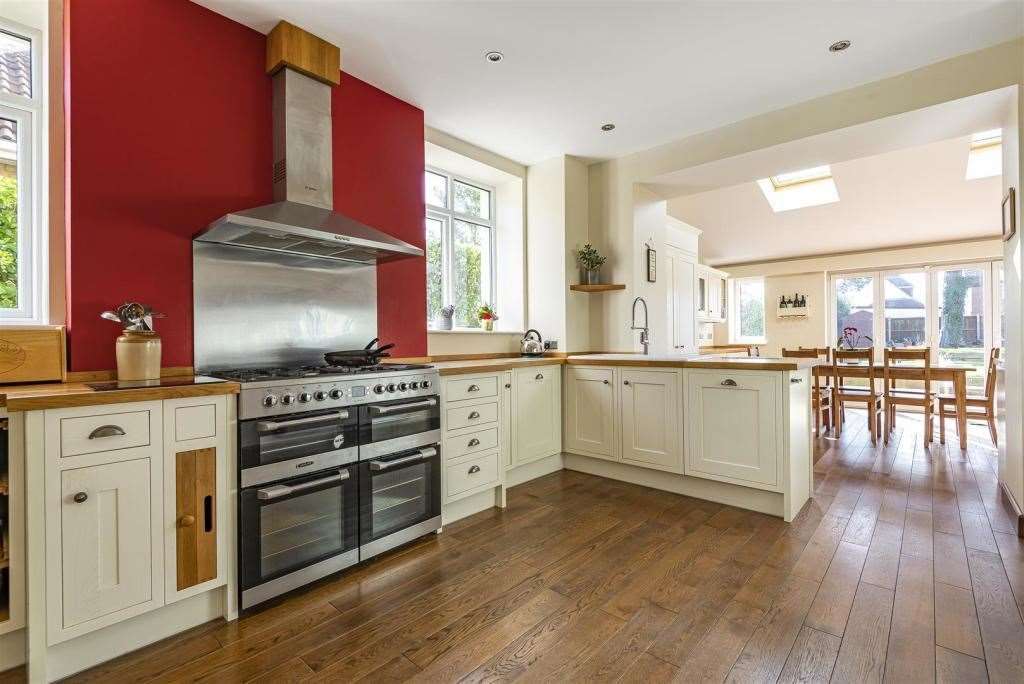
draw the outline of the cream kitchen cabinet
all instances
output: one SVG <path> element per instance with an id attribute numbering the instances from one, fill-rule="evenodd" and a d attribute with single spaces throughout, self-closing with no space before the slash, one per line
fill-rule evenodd
<path id="1" fill-rule="evenodd" d="M 503 460 L 506 456 L 502 446 L 508 442 L 508 424 L 504 417 L 507 410 L 507 392 L 504 388 L 504 373 L 489 373 L 442 378 L 441 388 L 442 408 L 442 481 L 443 503 L 447 505 L 489 490 L 500 490 L 503 483 Z"/>
<path id="2" fill-rule="evenodd" d="M 773 372 L 742 372 L 705 369 L 687 369 L 686 423 L 689 445 L 687 452 L 687 474 L 781 492 L 783 463 L 782 398 L 784 374 Z"/>
<path id="3" fill-rule="evenodd" d="M 669 345 L 673 353 L 687 353 L 696 351 L 696 313 L 694 305 L 695 268 L 696 260 L 693 255 L 668 245 L 665 263 L 665 277 L 667 285 L 668 329 L 670 336 Z"/>
<path id="4" fill-rule="evenodd" d="M 696 309 L 698 321 L 709 322 L 726 322 L 728 310 L 728 274 L 724 272 L 705 266 L 697 266 L 696 271 L 695 285 L 696 293 Z"/>
<path id="5" fill-rule="evenodd" d="M 585 366 L 567 366 L 565 372 L 565 449 L 570 452 L 607 459 L 617 459 L 619 454 L 617 440 L 618 384 L 616 369 Z"/>
<path id="6" fill-rule="evenodd" d="M 625 463 L 683 473 L 683 454 L 681 442 L 680 387 L 682 374 L 677 370 L 648 370 L 625 368 L 620 371 L 621 383 L 621 430 L 622 434 L 621 459 Z"/>
<path id="7" fill-rule="evenodd" d="M 561 370 L 558 365 L 546 366 L 534 366 L 515 369 L 513 373 L 513 400 L 512 465 L 517 466 L 532 462 L 561 452 L 562 411 Z"/>

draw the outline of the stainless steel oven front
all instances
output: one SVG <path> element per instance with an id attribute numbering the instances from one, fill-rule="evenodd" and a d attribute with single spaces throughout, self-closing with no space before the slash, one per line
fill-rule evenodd
<path id="1" fill-rule="evenodd" d="M 360 529 L 359 538 L 360 560 L 365 560 L 441 528 L 440 445 L 434 444 L 360 462 Z"/>

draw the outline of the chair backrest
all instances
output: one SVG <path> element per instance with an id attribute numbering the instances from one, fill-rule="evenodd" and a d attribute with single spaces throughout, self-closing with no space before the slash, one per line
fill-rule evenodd
<path id="1" fill-rule="evenodd" d="M 825 360 L 830 362 L 832 358 L 832 347 L 808 347 L 800 346 L 798 351 L 813 351 L 817 357 L 824 357 Z"/>
<path id="2" fill-rule="evenodd" d="M 998 360 L 1000 356 L 1000 348 L 993 348 L 990 353 L 988 366 L 986 371 L 985 392 L 985 398 L 991 401 L 994 397 L 996 382 Z"/>
<path id="3" fill-rule="evenodd" d="M 924 391 L 926 395 L 931 394 L 931 351 L 929 347 L 922 348 L 885 348 L 883 357 L 884 365 L 883 369 L 884 377 L 884 392 L 887 397 L 891 389 L 895 388 L 895 379 L 891 377 L 891 369 L 903 365 L 910 365 L 904 362 L 922 362 L 921 367 L 923 371 Z"/>
<path id="4" fill-rule="evenodd" d="M 858 348 L 856 349 L 835 349 L 833 356 L 833 380 L 837 388 L 841 386 L 841 369 L 843 365 L 849 365 L 853 364 L 862 365 L 866 365 L 868 374 L 869 383 L 868 387 L 874 392 L 875 380 L 875 372 L 873 362 L 873 348 Z"/>
<path id="5" fill-rule="evenodd" d="M 789 349 L 783 348 L 781 353 L 783 358 L 809 358 L 816 359 L 820 356 L 816 349 L 811 348 L 809 349 L 802 348 L 798 349 Z"/>

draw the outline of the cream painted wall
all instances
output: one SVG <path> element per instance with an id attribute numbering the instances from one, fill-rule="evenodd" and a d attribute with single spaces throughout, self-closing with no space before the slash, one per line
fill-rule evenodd
<path id="1" fill-rule="evenodd" d="M 729 266 L 725 268 L 733 278 L 765 277 L 766 327 L 766 342 L 761 353 L 766 356 L 779 356 L 782 348 L 835 345 L 829 330 L 827 291 L 829 274 L 836 272 L 859 270 L 876 270 L 923 265 L 998 259 L 1003 257 L 1003 243 L 998 238 L 951 244 L 937 245 L 788 260 L 759 264 Z M 810 313 L 806 319 L 779 319 L 776 314 L 776 303 L 782 294 L 791 295 L 797 292 L 807 295 Z M 726 344 L 730 342 L 728 324 L 715 324 L 715 344 Z"/>
<path id="2" fill-rule="evenodd" d="M 518 353 L 520 349 L 519 343 L 522 336 L 521 332 L 465 333 L 459 332 L 453 333 L 449 332 L 439 333 L 428 333 L 428 355 L 435 356 L 462 354 L 509 353 Z"/>
<path id="3" fill-rule="evenodd" d="M 589 241 L 589 219 L 588 214 L 589 188 L 587 166 L 580 160 L 573 157 L 566 157 L 564 170 L 565 174 L 565 201 L 564 280 L 561 285 L 561 290 L 566 296 L 565 309 L 566 326 L 564 338 L 559 340 L 559 351 L 590 351 L 589 340 L 589 297 L 596 296 L 568 290 L 570 284 L 579 282 L 579 272 L 574 253 Z M 543 330 L 539 330 L 546 337 L 554 337 Z"/>
<path id="4" fill-rule="evenodd" d="M 566 260 L 564 255 L 566 206 L 565 197 L 565 179 L 566 157 L 559 156 L 529 167 L 527 175 L 527 254 L 529 327 L 536 328 L 546 337 L 558 339 L 561 345 L 565 343 L 567 326 L 565 303 Z"/>
<path id="5" fill-rule="evenodd" d="M 1021 420 L 1024 415 L 1024 397 L 1021 392 L 1024 381 L 1024 370 L 1022 364 L 1024 353 L 1024 299 L 1022 295 L 1022 244 L 1021 240 L 1022 222 L 1021 178 L 1024 178 L 1024 155 L 1020 155 L 1020 143 L 1024 141 L 1024 87 L 1018 93 L 1018 101 L 1006 114 L 1003 126 L 1003 188 L 1014 187 L 1017 192 L 1016 212 L 1018 233 L 1010 240 L 1002 244 L 1004 260 L 1006 331 L 1006 356 L 1004 360 L 1006 384 L 1005 410 L 1006 418 L 1004 442 L 999 457 L 999 479 L 1004 482 L 1019 506 L 1024 506 L 1024 427 Z M 1024 71 L 1024 58 L 1019 66 Z"/>
<path id="6" fill-rule="evenodd" d="M 630 303 L 645 287 L 639 284 L 641 258 L 636 249 L 639 243 L 633 201 L 639 185 L 671 172 L 779 144 L 980 93 L 1022 83 L 1021 67 L 1024 38 L 966 54 L 906 73 L 781 109 L 635 154 L 590 166 L 590 236 L 595 245 L 610 253 L 615 281 L 627 283 L 627 292 L 594 300 L 591 306 L 591 343 L 595 348 L 636 349 L 636 345 L 627 325 Z M 656 314 L 651 318 L 655 336 L 664 335 L 665 318 Z"/>

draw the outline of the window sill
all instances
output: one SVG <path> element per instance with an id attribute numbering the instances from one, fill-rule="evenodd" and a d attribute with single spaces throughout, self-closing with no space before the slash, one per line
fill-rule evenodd
<path id="1" fill-rule="evenodd" d="M 443 330 L 427 329 L 428 334 L 472 334 L 495 335 L 515 335 L 522 336 L 525 331 L 507 330 L 500 330 L 486 331 L 482 329 L 472 328 L 457 328 L 450 330 Z"/>

